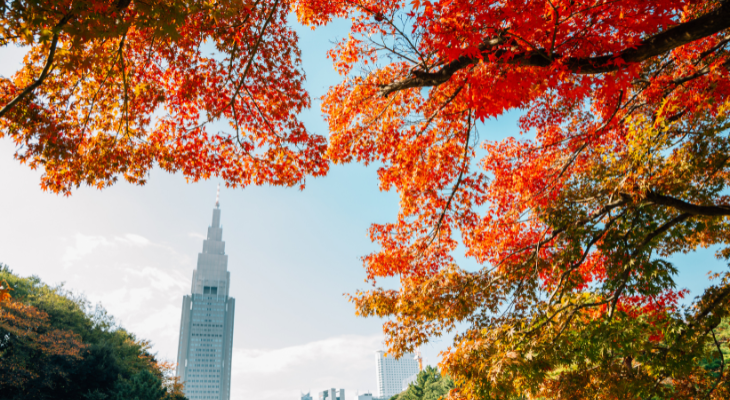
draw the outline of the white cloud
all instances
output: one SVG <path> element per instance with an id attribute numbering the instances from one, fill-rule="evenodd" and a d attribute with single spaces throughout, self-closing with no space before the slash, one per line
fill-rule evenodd
<path id="1" fill-rule="evenodd" d="M 238 373 L 264 374 L 280 372 L 287 369 L 319 363 L 324 363 L 330 365 L 337 364 L 345 368 L 349 368 L 353 362 L 367 357 L 374 358 L 374 352 L 381 347 L 382 336 L 359 336 L 349 335 L 312 342 L 302 345 L 270 350 L 260 349 L 234 349 L 233 372 Z"/>
<path id="2" fill-rule="evenodd" d="M 375 390 L 375 351 L 382 347 L 382 335 L 368 336 L 348 335 L 329 338 L 300 345 L 274 349 L 234 349 L 232 364 L 232 398 L 254 398 L 258 400 L 296 400 L 301 391 L 313 393 L 334 387 L 346 389 L 347 396 L 353 398 L 356 391 Z"/>
<path id="3" fill-rule="evenodd" d="M 208 238 L 204 235 L 198 233 L 192 232 L 191 232 L 187 234 L 190 237 L 199 239 L 204 240 Z"/>
<path id="4" fill-rule="evenodd" d="M 73 245 L 67 246 L 62 259 L 64 266 L 68 266 L 93 252 L 96 248 L 107 246 L 116 246 L 117 244 L 128 245 L 145 246 L 151 243 L 148 239 L 136 234 L 126 234 L 121 237 L 115 237 L 113 241 L 102 236 L 86 235 L 78 233 L 74 236 Z"/>
<path id="5" fill-rule="evenodd" d="M 127 234 L 122 237 L 115 238 L 116 240 L 127 244 L 131 244 L 139 246 L 145 246 L 151 243 L 148 239 L 139 235 L 133 234 Z"/>
<path id="6" fill-rule="evenodd" d="M 64 271 L 63 278 L 68 288 L 85 288 L 84 293 L 93 303 L 100 303 L 116 318 L 120 325 L 142 338 L 152 340 L 155 345 L 154 349 L 163 359 L 173 359 L 177 351 L 177 335 L 179 330 L 181 297 L 189 291 L 190 283 L 189 273 L 192 269 L 191 258 L 179 253 L 169 246 L 156 243 L 140 235 L 132 234 L 101 236 L 79 234 L 74 235 L 72 244 L 65 248 L 63 258 Z"/>
<path id="7" fill-rule="evenodd" d="M 139 268 L 128 267 L 124 269 L 128 277 L 134 276 L 134 280 L 138 283 L 142 281 L 160 291 L 166 291 L 173 288 L 182 289 L 187 289 L 190 285 L 190 278 L 187 278 L 178 272 L 150 266 L 146 266 Z"/>
<path id="8" fill-rule="evenodd" d="M 89 254 L 98 247 L 103 246 L 113 246 L 114 244 L 102 236 L 88 236 L 78 233 L 74 236 L 74 244 L 67 247 L 63 256 L 62 257 L 63 264 L 67 267 L 84 256 Z"/>

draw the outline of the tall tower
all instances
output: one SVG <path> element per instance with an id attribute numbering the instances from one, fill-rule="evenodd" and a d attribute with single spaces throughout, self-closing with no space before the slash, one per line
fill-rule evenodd
<path id="1" fill-rule="evenodd" d="M 229 296 L 230 273 L 227 269 L 228 258 L 225 252 L 225 244 L 222 240 L 222 228 L 220 224 L 220 210 L 217 196 L 211 225 L 208 229 L 207 238 L 203 243 L 203 251 L 198 254 L 197 268 L 193 272 L 191 294 L 183 297 L 181 324 L 176 374 L 185 385 L 185 396 L 191 400 L 230 400 L 230 388 L 233 326 L 234 322 L 235 300 Z"/>

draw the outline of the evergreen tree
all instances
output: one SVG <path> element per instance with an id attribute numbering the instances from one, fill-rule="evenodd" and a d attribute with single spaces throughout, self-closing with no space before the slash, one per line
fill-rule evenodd
<path id="1" fill-rule="evenodd" d="M 447 376 L 441 375 L 437 368 L 429 366 L 419 372 L 415 382 L 410 384 L 407 390 L 390 398 L 390 400 L 438 400 L 448 394 L 450 390 L 455 387 L 454 382 Z"/>
<path id="2" fill-rule="evenodd" d="M 129 380 L 123 380 L 117 381 L 116 390 L 114 400 L 160 400 L 165 397 L 167 390 L 162 386 L 162 382 L 160 378 L 156 376 L 148 370 L 142 370 Z"/>

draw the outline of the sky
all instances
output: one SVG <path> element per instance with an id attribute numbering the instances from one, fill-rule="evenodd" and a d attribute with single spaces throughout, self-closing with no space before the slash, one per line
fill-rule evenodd
<path id="1" fill-rule="evenodd" d="M 357 318 L 345 294 L 368 288 L 360 257 L 377 249 L 367 238 L 368 225 L 394 220 L 398 209 L 398 194 L 378 191 L 376 168 L 353 165 L 333 166 L 327 178 L 310 179 L 305 190 L 255 186 L 236 190 L 221 189 L 221 219 L 231 275 L 231 295 L 236 298 L 233 362 L 232 398 L 250 400 L 295 400 L 301 391 L 320 391 L 333 387 L 347 389 L 348 395 L 376 389 L 375 352 L 383 348 L 382 320 Z M 27 169 L 12 158 L 14 147 L 8 138 L 0 141 L 0 260 L 21 276 L 36 275 L 50 285 L 64 284 L 67 289 L 83 294 L 94 303 L 100 303 L 127 329 L 150 341 L 159 358 L 175 361 L 183 296 L 189 293 L 192 273 L 214 210 L 217 180 L 188 184 L 181 175 L 154 170 L 145 186 L 134 186 L 123 182 L 102 191 L 82 187 L 66 198 L 39 190 L 40 172 Z M 336 38 L 347 35 L 347 22 L 338 21 L 315 32 L 298 26 L 308 89 L 315 100 L 340 79 L 324 55 Z M 705 272 L 726 268 L 707 250 L 672 258 L 681 271 L 677 281 L 694 296 L 706 285 Z M 481 137 L 492 139 L 517 134 L 516 113 L 486 123 L 480 130 Z M 0 75 L 9 76 L 18 67 L 23 50 L 3 47 L 0 51 Z M 318 100 L 302 117 L 309 129 L 326 135 L 326 126 L 319 113 Z M 428 364 L 438 363 L 438 353 L 450 345 L 448 336 L 421 348 Z M 378 281 L 381 286 L 397 287 L 397 280 Z M 458 257 L 461 266 L 472 269 L 471 261 Z"/>

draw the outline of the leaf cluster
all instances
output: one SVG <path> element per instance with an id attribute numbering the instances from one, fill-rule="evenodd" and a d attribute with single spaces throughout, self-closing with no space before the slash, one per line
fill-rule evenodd
<path id="1" fill-rule="evenodd" d="M 12 77 L 0 77 L 0 138 L 7 137 L 17 145 L 16 159 L 34 169 L 43 169 L 41 188 L 66 195 L 81 185 L 103 188 L 121 179 L 143 185 L 151 168 L 158 166 L 169 172 L 180 171 L 191 181 L 218 176 L 234 187 L 252 184 L 303 185 L 306 177 L 325 174 L 327 166 L 323 159 L 325 137 L 308 133 L 296 115 L 311 104 L 305 88 L 296 34 L 287 23 L 289 4 L 278 0 L 192 0 L 180 1 L 158 0 L 78 1 L 8 0 L 0 5 L 0 47 L 15 46 L 29 49 L 22 66 Z"/>

